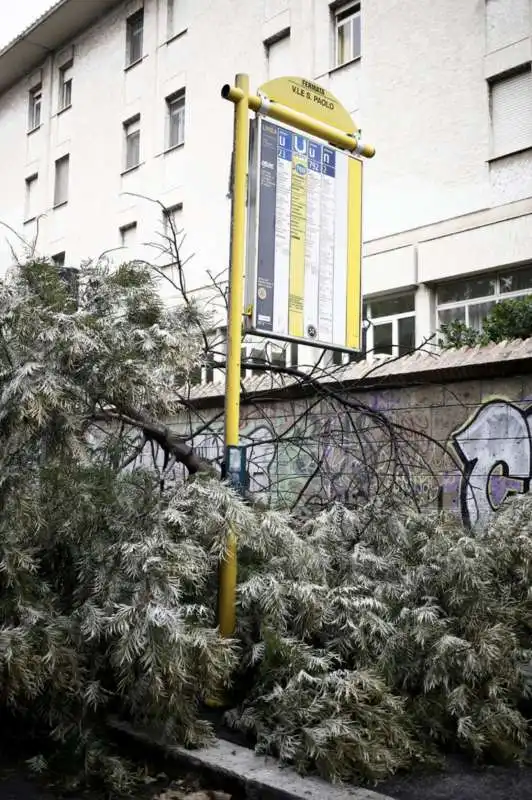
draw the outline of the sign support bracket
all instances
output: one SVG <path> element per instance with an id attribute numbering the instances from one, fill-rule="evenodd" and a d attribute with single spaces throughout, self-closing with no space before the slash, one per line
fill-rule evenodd
<path id="1" fill-rule="evenodd" d="M 311 135 L 318 137 L 335 146 L 348 151 L 371 159 L 375 154 L 374 146 L 360 142 L 356 136 L 344 132 L 328 124 L 282 104 L 269 99 L 265 105 L 263 96 L 247 94 L 248 109 L 296 128 Z M 236 105 L 243 99 L 244 95 L 241 88 L 238 84 L 233 87 L 227 84 L 222 89 L 221 93 L 223 98 L 232 102 Z"/>

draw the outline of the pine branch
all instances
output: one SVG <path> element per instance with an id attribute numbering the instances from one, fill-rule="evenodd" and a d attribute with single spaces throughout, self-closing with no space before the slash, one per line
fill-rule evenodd
<path id="1" fill-rule="evenodd" d="M 146 413 L 138 409 L 126 407 L 123 409 L 96 411 L 87 419 L 93 421 L 122 422 L 141 431 L 145 437 L 147 441 L 154 442 L 159 445 L 167 456 L 171 456 L 185 467 L 191 476 L 199 472 L 213 475 L 217 474 L 212 465 L 200 458 L 186 442 L 172 431 L 169 427 L 151 420 Z"/>

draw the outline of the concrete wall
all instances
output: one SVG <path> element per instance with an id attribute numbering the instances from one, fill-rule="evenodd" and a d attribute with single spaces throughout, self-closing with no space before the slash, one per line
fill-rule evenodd
<path id="1" fill-rule="evenodd" d="M 443 4 L 427 0 L 384 0 L 362 4 L 362 58 L 340 68 L 333 68 L 333 37 L 330 7 L 328 0 L 177 0 L 180 35 L 167 42 L 166 0 L 145 0 L 144 60 L 124 70 L 125 18 L 140 6 L 140 0 L 124 3 L 74 40 L 65 39 L 65 48 L 74 47 L 73 107 L 57 114 L 58 52 L 43 57 L 43 125 L 31 135 L 26 133 L 29 76 L 21 76 L 20 82 L 0 98 L 0 219 L 6 226 L 0 240 L 0 264 L 10 263 L 10 244 L 20 251 L 20 242 L 10 228 L 28 239 L 36 233 L 34 222 L 24 226 L 24 178 L 38 171 L 39 249 L 48 254 L 65 251 L 71 264 L 119 247 L 119 227 L 137 221 L 137 245 L 119 256 L 156 258 L 156 252 L 142 244 L 159 240 L 162 229 L 160 208 L 139 195 L 171 205 L 183 202 L 184 256 L 194 256 L 186 269 L 190 289 L 204 286 L 207 272 L 220 273 L 227 267 L 229 240 L 228 184 L 233 109 L 219 95 L 221 85 L 240 71 L 247 71 L 256 87 L 269 77 L 265 42 L 290 27 L 290 49 L 282 57 L 290 72 L 318 80 L 334 92 L 362 126 L 364 138 L 376 144 L 378 154 L 365 170 L 365 294 L 372 295 L 532 259 L 532 151 L 508 153 L 492 162 L 487 78 L 531 61 L 531 0 L 448 0 Z M 183 86 L 186 90 L 186 134 L 184 147 L 164 153 L 165 97 Z M 123 175 L 123 121 L 140 112 L 142 128 L 142 166 Z M 71 158 L 69 203 L 53 210 L 54 161 L 68 152 Z M 419 302 L 418 340 L 432 333 L 435 321 L 428 292 Z"/>
<path id="2" fill-rule="evenodd" d="M 491 378 L 346 392 L 350 409 L 332 399 L 308 399 L 280 400 L 242 406 L 241 442 L 248 445 L 248 460 L 252 491 L 267 496 L 269 492 L 285 505 L 291 505 L 302 494 L 302 504 L 310 510 L 313 504 L 335 498 L 348 503 L 360 502 L 377 491 L 385 495 L 398 486 L 414 486 L 420 506 L 452 508 L 467 523 L 474 523 L 499 507 L 509 493 L 529 491 L 532 470 L 532 376 L 515 375 L 507 378 Z M 222 416 L 217 416 L 208 432 L 192 441 L 205 458 L 222 461 Z M 210 410 L 200 411 L 199 419 L 213 418 L 221 412 Z M 191 429 L 182 423 L 178 427 L 183 431 Z M 197 419 L 192 421 L 192 429 L 198 425 Z"/>

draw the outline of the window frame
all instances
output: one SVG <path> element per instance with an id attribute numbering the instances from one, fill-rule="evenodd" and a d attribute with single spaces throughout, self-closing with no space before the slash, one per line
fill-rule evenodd
<path id="1" fill-rule="evenodd" d="M 500 142 L 501 132 L 498 127 L 494 112 L 496 91 L 508 86 L 511 81 L 525 79 L 528 85 L 528 101 L 532 110 L 532 63 L 529 62 L 506 72 L 490 77 L 487 83 L 489 99 L 489 117 L 490 129 L 489 133 L 490 145 L 490 161 L 509 156 L 516 153 L 532 150 L 532 120 L 530 124 L 530 129 L 523 137 L 523 141 L 519 141 L 519 137 L 511 141 L 503 137 L 503 143 Z M 522 114 L 520 118 L 529 119 L 528 114 Z M 511 128 L 516 128 L 515 123 Z M 508 95 L 505 100 L 508 101 Z"/>
<path id="2" fill-rule="evenodd" d="M 208 358 L 206 358 L 203 363 L 196 365 L 191 371 L 189 375 L 189 382 L 191 386 L 200 386 L 213 383 L 215 378 L 214 372 L 215 368 L 213 361 Z"/>
<path id="3" fill-rule="evenodd" d="M 70 166 L 70 154 L 65 154 L 65 155 L 55 160 L 54 191 L 54 201 L 53 205 L 54 209 L 61 207 L 68 203 L 69 199 Z M 58 197 L 60 182 L 58 179 L 60 170 L 62 165 L 66 165 L 66 178 L 64 190 L 65 196 Z"/>
<path id="4" fill-rule="evenodd" d="M 354 1 L 342 3 L 334 7 L 332 11 L 333 16 L 334 34 L 334 69 L 340 68 L 360 59 L 362 55 L 361 4 L 360 0 L 354 0 Z M 351 23 L 353 37 L 352 52 L 346 59 L 340 60 L 339 29 Z M 359 43 L 358 52 L 354 52 L 355 42 L 354 35 L 354 21 L 358 19 L 359 37 Z"/>
<path id="5" fill-rule="evenodd" d="M 440 312 L 464 308 L 464 320 L 462 320 L 465 324 L 478 330 L 483 330 L 470 324 L 470 308 L 487 303 L 495 304 L 508 299 L 514 299 L 532 295 L 532 285 L 529 289 L 523 288 L 507 292 L 501 291 L 501 281 L 506 275 L 532 269 L 532 261 L 512 267 L 506 267 L 490 272 L 472 273 L 466 276 L 453 280 L 440 282 L 435 291 L 436 330 L 441 331 L 441 324 L 448 324 L 440 322 Z M 438 291 L 441 286 L 446 286 L 450 284 L 463 284 L 475 278 L 485 278 L 495 282 L 495 288 L 493 294 L 441 303 L 438 300 Z"/>
<path id="6" fill-rule="evenodd" d="M 167 152 L 183 146 L 185 144 L 186 118 L 186 89 L 184 87 L 165 98 L 166 108 L 166 141 L 165 152 Z M 180 141 L 172 142 L 173 119 L 172 107 L 177 105 L 177 115 L 181 116 L 180 123 L 178 119 L 177 131 L 179 132 L 179 125 L 181 128 L 182 137 Z"/>
<path id="7" fill-rule="evenodd" d="M 365 298 L 365 311 L 364 318 L 368 320 L 366 332 L 366 348 L 367 352 L 373 355 L 390 355 L 393 357 L 404 355 L 415 350 L 416 323 L 415 298 L 415 291 L 410 292 L 403 292 L 369 298 Z M 411 295 L 413 299 L 413 309 L 407 311 L 388 314 L 381 316 L 376 316 L 372 313 L 371 306 L 372 302 L 377 303 L 384 300 L 393 300 L 397 298 L 410 297 Z M 399 320 L 409 319 L 414 319 L 414 346 L 406 353 L 400 352 L 399 328 Z M 391 353 L 376 352 L 374 342 L 375 327 L 392 324 L 392 337 L 390 347 Z"/>
<path id="8" fill-rule="evenodd" d="M 119 229 L 120 239 L 121 243 L 121 247 L 126 248 L 132 246 L 125 241 L 127 233 L 131 231 L 138 231 L 138 225 L 137 221 L 132 221 L 120 226 Z"/>
<path id="9" fill-rule="evenodd" d="M 37 213 L 33 213 L 33 209 L 31 201 L 32 191 L 32 186 L 35 193 L 38 183 L 39 172 L 37 172 L 30 175 L 25 178 L 25 197 L 24 220 L 24 224 L 31 222 L 37 218 Z"/>
<path id="10" fill-rule="evenodd" d="M 41 83 L 29 90 L 28 105 L 28 134 L 32 133 L 40 128 L 42 124 L 43 96 L 43 89 Z M 36 114 L 36 109 L 38 109 L 38 114 Z M 36 123 L 36 118 L 38 115 L 38 120 Z"/>
<path id="11" fill-rule="evenodd" d="M 241 343 L 241 371 L 240 369 L 241 381 L 262 373 L 246 367 L 246 363 L 262 363 L 288 367 L 292 366 L 297 367 L 298 350 L 292 347 L 290 342 L 286 342 L 276 341 L 255 336 L 249 336 Z M 272 359 L 274 352 L 277 357 Z M 297 363 L 292 363 L 294 358 Z"/>
<path id="12" fill-rule="evenodd" d="M 193 368 L 189 376 L 190 385 L 198 386 L 213 383 L 217 378 L 216 372 L 219 370 L 216 366 L 216 357 L 209 351 L 202 363 Z M 220 351 L 226 347 L 227 335 L 225 325 L 219 327 L 210 329 L 206 332 L 209 348 L 216 350 L 220 347 Z"/>
<path id="13" fill-rule="evenodd" d="M 73 77 L 71 74 L 65 81 L 65 77 L 73 68 L 73 62 L 71 61 L 59 67 L 59 85 L 58 108 L 58 113 L 68 110 L 72 105 Z M 65 95 L 68 94 L 68 102 L 65 102 Z"/>
<path id="14" fill-rule="evenodd" d="M 123 174 L 136 169 L 141 165 L 141 115 L 138 114 L 123 122 L 124 148 L 124 165 Z M 135 163 L 129 163 L 130 147 L 134 138 L 136 139 L 137 155 L 137 159 Z"/>
<path id="15" fill-rule="evenodd" d="M 60 270 L 65 268 L 66 260 L 66 251 L 62 251 L 57 253 L 51 257 L 52 262 L 55 267 Z"/>
<path id="16" fill-rule="evenodd" d="M 126 18 L 126 62 L 125 69 L 128 69 L 143 60 L 144 40 L 144 6 L 141 7 Z M 133 47 L 134 37 L 138 37 L 139 43 L 139 53 L 133 53 Z M 134 29 L 137 24 L 137 30 Z"/>
<path id="17" fill-rule="evenodd" d="M 172 233 L 171 227 L 169 222 L 172 218 L 174 214 L 183 212 L 183 202 L 178 202 L 167 208 L 163 209 L 163 232 L 166 237 L 169 237 L 169 233 Z M 176 234 L 179 234 L 180 230 L 176 230 Z"/>

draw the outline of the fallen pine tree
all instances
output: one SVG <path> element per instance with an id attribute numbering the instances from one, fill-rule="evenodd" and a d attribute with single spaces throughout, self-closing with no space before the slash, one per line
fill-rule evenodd
<path id="1" fill-rule="evenodd" d="M 467 532 L 454 517 L 417 514 L 400 493 L 355 510 L 335 505 L 310 520 L 248 504 L 210 474 L 209 467 L 163 423 L 183 403 L 177 389 L 201 357 L 200 312 L 191 305 L 169 311 L 161 303 L 149 268 L 128 264 L 114 272 L 99 266 L 82 275 L 79 301 L 74 300 L 49 263 L 33 262 L 22 266 L 0 285 L 0 435 L 2 439 L 0 485 L 0 700 L 2 712 L 25 737 L 53 742 L 33 764 L 45 770 L 58 758 L 71 779 L 86 780 L 97 775 L 122 791 L 135 777 L 135 767 L 116 756 L 105 723 L 111 711 L 141 725 L 156 722 L 168 737 L 195 748 L 211 740 L 214 731 L 201 715 L 201 702 L 224 687 L 233 687 L 235 707 L 228 720 L 252 737 L 257 747 L 304 771 L 316 771 L 332 780 L 377 781 L 452 747 L 476 758 L 517 759 L 527 746 L 527 724 L 521 710 L 528 689 L 523 667 L 529 660 L 530 629 L 531 499 L 515 498 L 481 531 Z M 230 528 L 237 531 L 239 552 L 238 629 L 232 642 L 220 638 L 216 628 L 216 577 Z M 166 460 L 184 464 L 192 479 L 167 486 L 151 465 L 130 469 L 136 457 L 150 442 L 162 447 Z"/>

